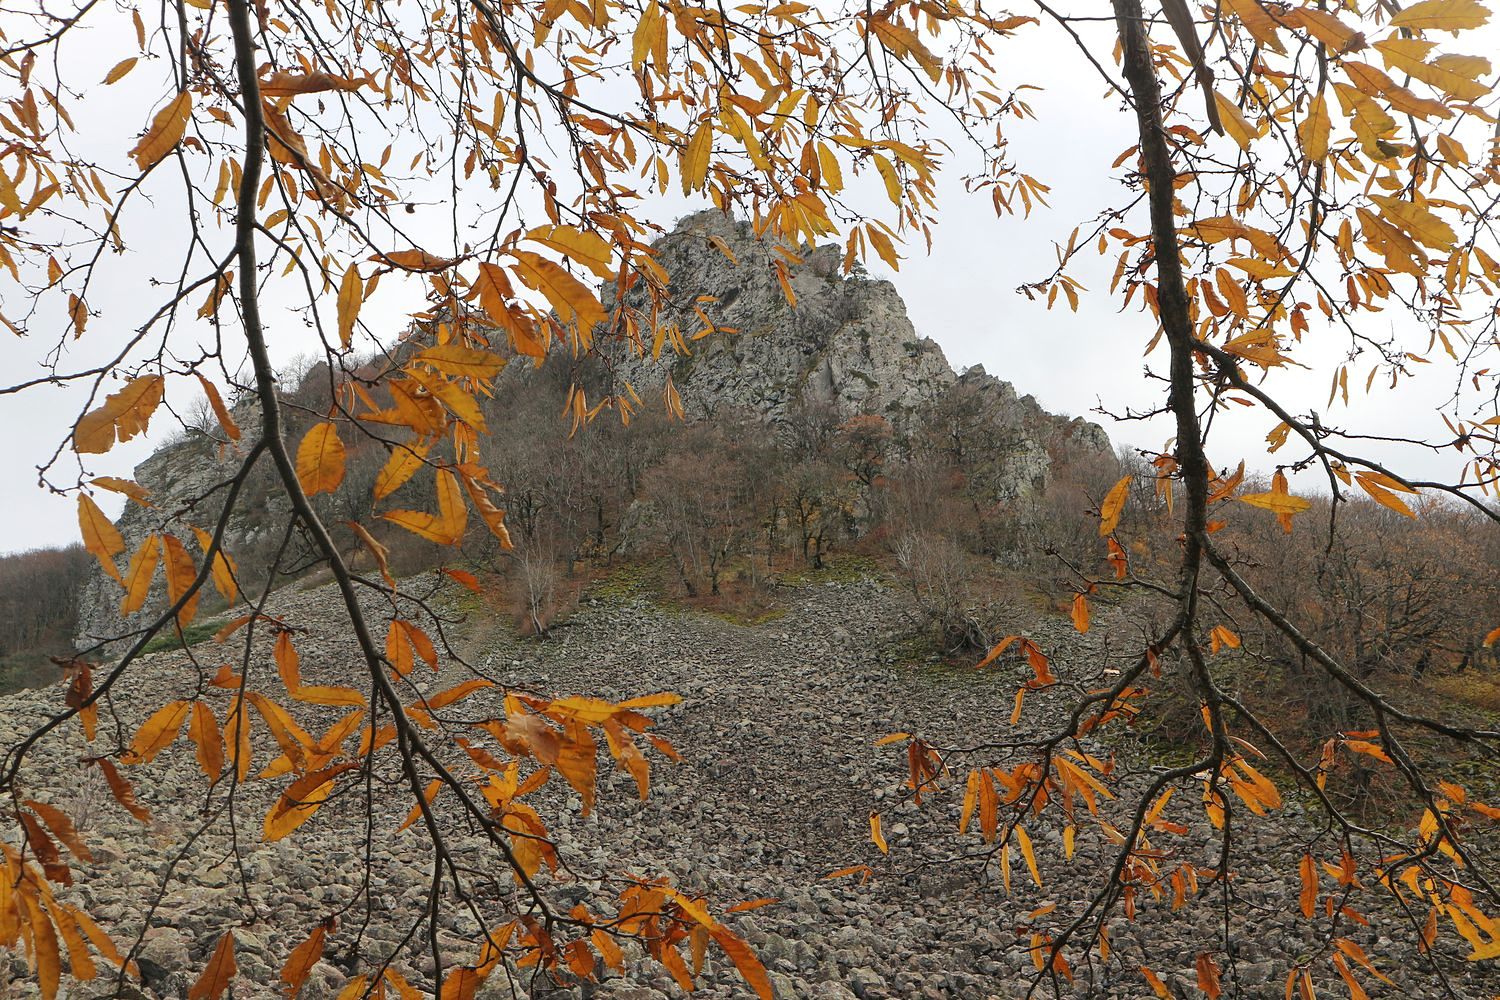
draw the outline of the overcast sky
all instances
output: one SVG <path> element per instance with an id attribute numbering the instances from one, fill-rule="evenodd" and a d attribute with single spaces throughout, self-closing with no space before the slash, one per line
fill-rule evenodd
<path id="1" fill-rule="evenodd" d="M 940 180 L 940 220 L 931 254 L 909 245 L 899 275 L 873 265 L 871 272 L 894 280 L 920 333 L 936 340 L 956 367 L 980 364 L 1055 412 L 1088 416 L 1102 424 L 1116 443 L 1160 450 L 1172 432 L 1165 421 L 1118 423 L 1094 411 L 1101 405 L 1114 412 L 1160 404 L 1160 385 L 1144 381 L 1142 350 L 1155 324 L 1139 312 L 1118 313 L 1106 290 L 1112 264 L 1093 263 L 1076 273 L 1089 288 L 1077 313 L 1029 301 L 1014 289 L 1046 275 L 1054 265 L 1054 241 L 1066 241 L 1069 231 L 1121 196 L 1109 165 L 1133 140 L 1133 121 L 1063 36 L 1045 29 L 1011 50 L 1008 78 L 1038 82 L 1045 89 L 1029 97 L 1040 121 L 1007 124 L 1012 149 L 1024 169 L 1052 187 L 1050 208 L 1038 208 L 1029 219 L 995 217 L 988 197 L 965 194 L 956 168 Z M 75 502 L 37 489 L 35 467 L 50 458 L 83 404 L 78 392 L 43 386 L 18 396 L 0 396 L 0 465 L 6 517 L 0 521 L 0 551 L 10 552 L 76 541 Z M 1372 433 L 1425 431 L 1440 425 L 1430 403 L 1447 395 L 1451 374 L 1437 367 L 1395 395 L 1355 399 L 1345 423 L 1363 422 Z M 127 267 L 89 298 L 97 314 L 83 340 L 68 346 L 65 368 L 99 363 L 124 333 L 114 314 L 142 301 L 142 289 Z M 84 105 L 71 108 L 84 136 L 93 125 L 120 139 L 119 121 L 143 122 L 161 87 L 128 78 L 121 85 L 89 89 Z M 1257 412 L 1235 415 L 1216 428 L 1209 456 L 1222 464 L 1246 456 L 1251 466 L 1269 470 L 1279 456 L 1266 456 L 1263 438 L 1276 421 Z M 65 320 L 61 314 L 33 320 L 34 337 L 22 340 L 0 333 L 0 363 L 6 385 L 33 375 Z M 169 205 L 157 205 L 161 221 L 134 219 L 136 229 L 125 228 L 131 253 L 145 258 L 181 245 Z M 131 442 L 87 463 L 90 474 L 126 475 L 173 426 L 165 413 L 157 417 L 149 440 Z M 306 351 L 310 343 L 300 318 L 271 310 L 274 352 L 283 361 Z M 1328 371 L 1277 377 L 1303 404 L 1321 408 L 1328 398 Z M 1453 476 L 1457 469 L 1447 457 L 1414 454 L 1402 469 L 1421 476 Z M 672 198 L 652 205 L 653 220 L 668 227 L 678 215 L 705 206 Z M 388 315 L 391 337 L 403 326 L 395 295 L 382 286 L 381 315 Z M 10 316 L 20 304 L 7 277 L 0 286 L 0 307 Z M 1344 345 L 1331 337 L 1326 347 L 1312 343 L 1313 357 L 1335 358 Z M 120 507 L 111 494 L 98 497 L 112 514 Z M 432 206 L 435 225 L 446 212 L 444 206 Z M 86 43 L 113 52 L 98 36 Z M 94 65 L 113 64 L 102 52 Z M 1152 361 L 1163 366 L 1164 347 Z"/>

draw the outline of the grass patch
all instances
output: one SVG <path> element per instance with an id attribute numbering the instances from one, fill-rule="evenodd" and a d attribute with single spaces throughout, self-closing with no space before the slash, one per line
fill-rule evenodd
<path id="1" fill-rule="evenodd" d="M 808 587 L 834 583 L 856 583 L 868 578 L 881 576 L 879 567 L 875 559 L 869 556 L 856 554 L 842 554 L 825 558 L 823 566 L 818 568 L 803 565 L 781 571 L 777 578 L 781 586 Z"/>
<path id="2" fill-rule="evenodd" d="M 174 629 L 165 629 L 149 641 L 142 649 L 142 654 L 148 654 L 191 647 L 208 640 L 223 626 L 224 622 L 216 620 L 190 623 L 180 638 Z"/>

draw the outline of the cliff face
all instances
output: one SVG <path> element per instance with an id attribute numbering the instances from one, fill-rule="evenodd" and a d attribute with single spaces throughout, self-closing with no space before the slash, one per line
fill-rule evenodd
<path id="1" fill-rule="evenodd" d="M 688 216 L 654 245 L 659 263 L 670 277 L 672 298 L 661 323 L 677 326 L 691 353 L 675 357 L 665 348 L 659 363 L 632 356 L 621 345 L 606 343 L 608 379 L 627 380 L 649 405 L 659 405 L 661 388 L 670 374 L 690 420 L 729 410 L 753 413 L 774 424 L 788 419 L 800 405 L 830 408 L 842 418 L 874 413 L 889 420 L 900 448 L 931 447 L 935 427 L 1005 440 L 1008 458 L 984 489 L 998 502 L 1045 489 L 1050 464 L 1049 447 L 1061 442 L 1108 454 L 1111 444 L 1101 428 L 1082 419 L 1060 419 L 978 367 L 956 374 L 935 341 L 918 335 L 894 286 L 889 281 L 842 275 L 839 247 L 781 248 L 755 238 L 748 225 L 711 211 Z M 152 493 L 152 507 L 129 503 L 118 525 L 131 553 L 150 532 L 171 532 L 199 555 L 190 525 L 211 529 L 222 505 L 223 484 L 235 474 L 243 454 L 198 437 L 166 446 L 136 469 L 136 479 Z M 269 461 L 262 461 L 242 493 L 239 512 L 229 525 L 226 542 L 253 580 L 256 564 L 269 564 L 289 509 L 274 482 Z M 121 588 L 95 568 L 81 588 L 78 633 L 81 648 L 123 631 L 117 612 Z M 154 618 L 163 606 L 160 579 L 144 611 L 122 624 L 128 631 Z M 776 262 L 785 262 L 797 306 L 790 305 L 777 277 Z M 251 403 L 235 415 L 248 434 L 259 424 Z M 513 365 L 501 378 L 525 379 L 530 366 Z M 691 339 L 706 327 L 705 316 L 716 329 L 700 339 Z M 308 376 L 315 384 L 327 377 L 321 366 Z M 341 509 L 336 518 L 363 517 L 363 512 Z"/>

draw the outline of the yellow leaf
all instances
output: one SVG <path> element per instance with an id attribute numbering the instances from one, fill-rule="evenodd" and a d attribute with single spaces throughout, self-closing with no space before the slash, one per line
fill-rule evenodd
<path id="1" fill-rule="evenodd" d="M 597 234 L 566 225 L 555 225 L 533 229 L 526 234 L 526 239 L 547 246 L 570 260 L 584 265 L 603 281 L 615 277 L 615 269 L 611 266 L 612 252 L 609 242 Z"/>
<path id="2" fill-rule="evenodd" d="M 445 344 L 428 348 L 416 355 L 412 360 L 425 362 L 445 374 L 483 379 L 493 378 L 506 364 L 505 359 L 494 353 L 457 344 Z"/>
<path id="3" fill-rule="evenodd" d="M 381 515 L 382 518 L 432 542 L 443 545 L 453 545 L 457 540 L 447 532 L 444 522 L 436 516 L 425 512 L 406 510 L 393 510 Z"/>
<path id="4" fill-rule="evenodd" d="M 517 261 L 517 273 L 526 284 L 543 295 L 565 324 L 576 324 L 582 329 L 586 330 L 606 321 L 607 315 L 594 292 L 558 264 L 529 251 L 515 250 L 513 253 Z"/>
<path id="5" fill-rule="evenodd" d="M 147 170 L 168 154 L 182 138 L 192 110 L 193 100 L 191 92 L 183 91 L 155 115 L 148 129 L 130 153 L 140 170 Z"/>
<path id="6" fill-rule="evenodd" d="M 301 487 L 308 496 L 334 492 L 342 481 L 345 473 L 345 449 L 332 422 L 326 421 L 316 425 L 307 432 L 299 446 L 296 457 L 296 472 Z"/>
<path id="7" fill-rule="evenodd" d="M 1387 68 L 1403 71 L 1453 98 L 1470 102 L 1482 99 L 1490 92 L 1490 88 L 1478 79 L 1490 73 L 1490 62 L 1485 58 L 1450 54 L 1438 56 L 1429 63 L 1426 59 L 1434 47 L 1434 43 L 1417 39 L 1392 37 L 1376 43 L 1375 47 L 1381 54 Z"/>
<path id="8" fill-rule="evenodd" d="M 149 490 L 132 481 L 116 477 L 102 476 L 90 480 L 91 484 L 128 497 L 145 507 L 152 507 Z"/>
<path id="9" fill-rule="evenodd" d="M 261 82 L 260 91 L 263 97 L 274 98 L 336 90 L 346 92 L 354 92 L 367 83 L 374 82 L 366 79 L 354 80 L 319 72 L 311 73 L 295 73 L 281 70 Z"/>
<path id="10" fill-rule="evenodd" d="M 391 265 L 404 270 L 420 273 L 441 271 L 453 266 L 456 262 L 454 258 L 443 258 L 418 249 L 373 254 L 369 259 Z"/>
<path id="11" fill-rule="evenodd" d="M 712 150 L 712 138 L 713 130 L 709 121 L 705 119 L 694 133 L 684 151 L 680 168 L 682 188 L 685 194 L 704 188 Z"/>
<path id="12" fill-rule="evenodd" d="M 1020 849 L 1028 867 L 1029 873 L 1035 885 L 1039 888 L 1043 885 L 1037 864 L 1032 843 L 1027 833 L 1021 826 L 1017 825 L 1014 830 Z"/>
<path id="13" fill-rule="evenodd" d="M 187 716 L 190 707 L 188 702 L 179 700 L 168 703 L 157 710 L 139 727 L 124 758 L 127 763 L 148 763 L 176 739 Z"/>
<path id="14" fill-rule="evenodd" d="M 1304 157 L 1310 162 L 1316 164 L 1326 159 L 1328 153 L 1331 122 L 1325 96 L 1320 92 L 1312 101 L 1306 117 L 1298 126 L 1298 136 Z"/>
<path id="15" fill-rule="evenodd" d="M 124 581 L 126 591 L 120 606 L 120 617 L 126 617 L 140 610 L 148 596 L 160 552 L 157 535 L 151 534 L 144 539 L 130 561 Z"/>
<path id="16" fill-rule="evenodd" d="M 394 447 L 390 456 L 376 477 L 373 494 L 375 500 L 382 500 L 401 487 L 423 465 L 426 455 L 430 448 L 430 443 L 420 443 L 416 445 L 403 446 L 399 445 Z"/>
<path id="17" fill-rule="evenodd" d="M 1100 536 L 1108 536 L 1116 530 L 1126 501 L 1132 476 L 1128 475 L 1119 480 L 1109 491 L 1100 507 L 1101 522 L 1099 529 Z"/>
<path id="18" fill-rule="evenodd" d="M 1476 0 L 1424 0 L 1398 12 L 1389 22 L 1390 27 L 1427 30 L 1445 30 L 1455 32 L 1479 27 L 1487 23 L 1490 17 L 1490 11 Z"/>
<path id="19" fill-rule="evenodd" d="M 832 149 L 820 140 L 817 144 L 816 152 L 821 176 L 821 189 L 830 194 L 838 194 L 844 187 L 841 169 L 838 158 Z"/>
<path id="20" fill-rule="evenodd" d="M 871 841 L 883 854 L 888 853 L 889 849 L 881 828 L 881 818 L 878 812 L 871 811 L 869 821 Z"/>
<path id="21" fill-rule="evenodd" d="M 237 584 L 237 568 L 232 558 L 221 548 L 215 554 L 211 570 L 212 579 L 216 588 L 228 603 L 232 605 L 239 599 L 239 590 Z M 210 549 L 213 539 L 208 532 L 195 527 L 193 530 L 201 548 L 205 553 Z"/>
<path id="22" fill-rule="evenodd" d="M 341 281 L 337 298 L 337 317 L 339 338 L 341 346 L 346 349 L 351 345 L 353 333 L 363 300 L 363 282 L 355 265 L 351 263 Z"/>
<path id="23" fill-rule="evenodd" d="M 881 154 L 876 153 L 873 157 L 878 172 L 883 180 L 887 194 L 892 203 L 899 206 L 902 199 L 902 186 L 894 166 L 888 158 Z"/>
<path id="24" fill-rule="evenodd" d="M 78 520 L 85 550 L 94 555 L 106 573 L 123 584 L 123 579 L 114 560 L 115 556 L 125 551 L 125 544 L 123 538 L 110 520 L 87 494 L 80 493 L 78 497 Z"/>
<path id="25" fill-rule="evenodd" d="M 435 480 L 441 527 L 447 535 L 455 541 L 462 539 L 467 521 L 467 508 L 463 499 L 463 493 L 456 476 L 447 470 L 438 470 Z"/>
<path id="26" fill-rule="evenodd" d="M 1214 96 L 1222 124 L 1229 135 L 1241 149 L 1248 149 L 1250 143 L 1258 134 L 1256 128 L 1244 118 L 1238 107 L 1222 95 L 1215 92 Z"/>
<path id="27" fill-rule="evenodd" d="M 891 240 L 881 228 L 872 223 L 865 227 L 871 243 L 878 254 L 884 262 L 894 270 L 899 271 L 899 259 Z"/>
<path id="28" fill-rule="evenodd" d="M 1283 493 L 1270 492 L 1266 493 L 1243 495 L 1236 499 L 1249 504 L 1279 514 L 1292 515 L 1306 511 L 1311 505 L 1309 500 Z"/>

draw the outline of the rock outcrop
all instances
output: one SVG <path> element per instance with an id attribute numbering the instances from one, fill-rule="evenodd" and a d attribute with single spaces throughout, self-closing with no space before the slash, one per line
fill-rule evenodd
<path id="1" fill-rule="evenodd" d="M 917 333 L 892 282 L 842 273 L 842 253 L 837 246 L 790 248 L 757 238 L 749 225 L 710 210 L 688 216 L 654 244 L 658 261 L 670 278 L 671 300 L 659 322 L 678 331 L 689 352 L 680 356 L 665 348 L 659 361 L 637 357 L 618 342 L 600 342 L 608 364 L 596 368 L 615 384 L 593 388 L 619 391 L 626 380 L 644 399 L 656 399 L 670 376 L 690 420 L 732 410 L 754 414 L 774 424 L 790 419 L 798 407 L 822 406 L 844 419 L 870 413 L 888 419 L 902 447 L 922 447 L 914 433 L 925 423 L 954 422 L 990 438 L 1004 437 L 1007 454 L 1003 469 L 985 487 L 994 500 L 1002 501 L 1045 489 L 1053 450 L 1060 441 L 1107 454 L 1111 444 L 1101 428 L 1084 420 L 1059 418 L 978 366 L 957 374 L 936 342 Z M 167 445 L 136 469 L 136 479 L 152 493 L 152 507 L 129 503 L 118 526 L 131 552 L 149 533 L 171 531 L 196 552 L 190 526 L 211 527 L 242 454 L 198 436 Z M 278 541 L 267 533 L 284 527 L 288 504 L 276 489 L 267 460 L 242 492 L 239 514 L 229 523 L 226 539 L 230 552 L 269 555 Z M 97 571 L 83 584 L 77 633 L 81 649 L 121 632 L 118 585 Z M 163 604 L 158 592 L 124 626 L 140 627 L 159 614 Z M 326 384 L 328 370 L 319 364 L 304 379 L 304 386 Z M 256 426 L 253 401 L 239 406 L 242 427 Z M 790 304 L 776 271 L 783 263 L 797 305 Z M 531 366 L 513 365 L 502 378 L 528 379 Z M 634 292 L 627 303 L 644 305 Z"/>
<path id="2" fill-rule="evenodd" d="M 660 386 L 670 373 L 691 416 L 704 416 L 729 406 L 779 420 L 798 401 L 830 403 L 849 416 L 868 411 L 900 419 L 942 395 L 957 377 L 937 343 L 916 333 L 899 294 L 890 282 L 840 274 L 842 252 L 834 245 L 796 250 L 755 238 L 749 225 L 712 210 L 688 216 L 654 244 L 658 261 L 671 279 L 672 303 L 661 322 L 678 326 L 692 353 L 667 366 L 618 353 L 615 371 L 638 389 Z M 776 262 L 785 263 L 797 305 L 790 305 L 776 274 Z M 718 329 L 699 341 L 690 339 L 706 328 L 705 317 Z"/>

